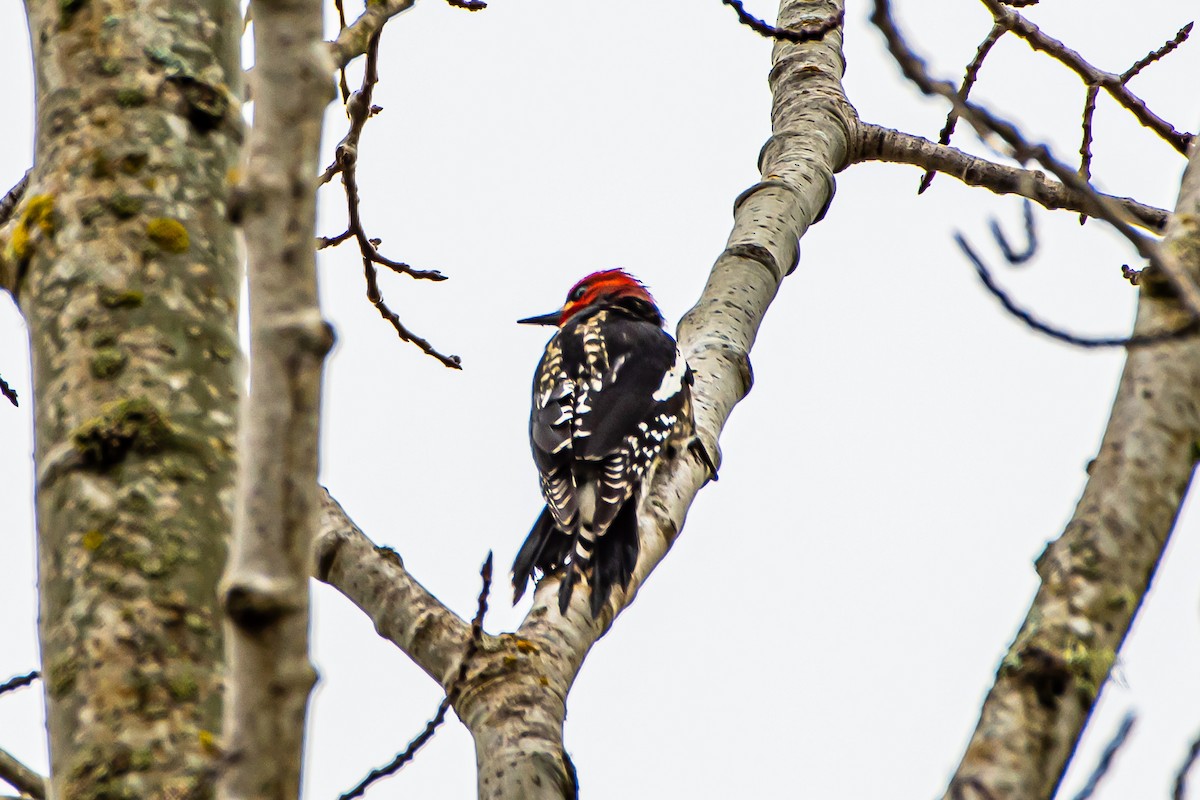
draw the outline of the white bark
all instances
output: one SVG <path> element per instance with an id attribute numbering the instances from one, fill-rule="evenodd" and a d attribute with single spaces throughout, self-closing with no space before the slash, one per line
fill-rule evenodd
<path id="1" fill-rule="evenodd" d="M 251 389 L 241 413 L 242 456 L 235 535 L 221 593 L 227 616 L 228 675 L 224 734 L 229 763 L 219 780 L 219 797 L 226 799 L 290 800 L 298 797 L 306 706 L 315 675 L 308 656 L 308 584 L 320 499 L 316 484 L 321 370 L 333 336 L 319 313 L 316 289 L 314 175 L 316 171 L 323 110 L 333 95 L 332 64 L 322 40 L 321 0 L 256 0 L 253 4 L 256 62 L 255 113 L 246 178 L 240 197 L 248 257 L 251 340 Z"/>

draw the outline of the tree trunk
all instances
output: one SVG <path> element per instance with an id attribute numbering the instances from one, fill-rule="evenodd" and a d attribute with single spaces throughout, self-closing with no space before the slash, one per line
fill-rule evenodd
<path id="1" fill-rule="evenodd" d="M 225 203 L 242 136 L 238 5 L 228 0 L 161 0 L 150 8 L 130 0 L 27 0 L 36 72 L 38 124 L 35 165 L 25 197 L 4 233 L 0 274 L 28 320 L 33 351 L 41 635 L 54 796 L 61 798 L 209 798 L 221 715 L 221 620 L 214 589 L 224 563 L 232 516 L 237 388 L 240 372 L 236 326 L 241 273 Z"/>

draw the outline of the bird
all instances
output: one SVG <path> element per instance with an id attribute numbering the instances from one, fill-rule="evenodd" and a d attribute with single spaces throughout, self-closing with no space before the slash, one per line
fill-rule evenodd
<path id="1" fill-rule="evenodd" d="M 644 284 L 620 268 L 589 274 L 572 286 L 562 307 L 550 313 L 518 320 L 520 324 L 556 326 L 534 373 L 529 430 L 531 447 L 545 504 L 513 563 L 514 604 L 521 599 L 529 580 L 563 571 L 558 597 L 559 612 L 566 614 L 575 585 L 582 576 L 589 583 L 591 616 L 598 617 L 615 585 L 627 589 L 639 555 L 637 512 L 641 491 L 659 464 L 677 454 L 682 446 L 695 453 L 715 480 L 716 472 L 712 459 L 695 434 L 692 400 L 693 374 L 674 339 L 663 328 L 664 318 Z"/>

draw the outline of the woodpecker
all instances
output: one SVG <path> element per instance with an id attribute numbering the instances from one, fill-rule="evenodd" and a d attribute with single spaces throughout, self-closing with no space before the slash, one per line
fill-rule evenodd
<path id="1" fill-rule="evenodd" d="M 664 318 L 644 285 L 619 268 L 590 274 L 572 287 L 561 310 L 520 320 L 520 324 L 553 325 L 558 328 L 547 344 L 534 376 L 529 430 L 532 450 L 546 504 L 516 557 L 513 567 L 514 603 L 523 595 L 529 579 L 564 570 L 558 598 L 560 611 L 566 613 L 577 578 L 584 575 L 590 588 L 590 610 L 597 617 L 615 584 L 627 588 L 638 557 L 637 510 L 641 488 L 661 461 L 674 455 L 681 445 L 695 452 L 715 478 L 715 466 L 694 433 L 691 397 L 692 373 L 671 336 L 663 328 Z"/>

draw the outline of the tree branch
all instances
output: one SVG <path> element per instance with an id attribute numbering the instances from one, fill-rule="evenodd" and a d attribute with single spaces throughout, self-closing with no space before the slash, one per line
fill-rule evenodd
<path id="1" fill-rule="evenodd" d="M 389 19 L 410 9 L 416 0 L 383 0 L 377 3 L 368 3 L 366 10 L 352 23 L 342 29 L 334 41 L 327 43 L 335 68 L 343 68 L 352 60 L 366 53 L 373 37 L 380 32 Z"/>
<path id="2" fill-rule="evenodd" d="M 332 331 L 321 317 L 317 296 L 314 233 L 316 201 L 311 177 L 317 166 L 323 111 L 333 96 L 332 66 L 322 48 L 322 0 L 254 0 L 257 99 L 240 202 L 248 259 L 251 368 L 250 394 L 241 408 L 242 447 L 233 542 L 220 593 L 226 614 L 227 686 L 224 729 L 228 763 L 219 776 L 218 796 L 226 800 L 297 797 L 299 792 L 307 700 L 316 678 L 308 654 L 309 603 L 308 582 L 320 500 L 317 485 L 320 392 L 323 361 L 333 342 Z"/>
<path id="3" fill-rule="evenodd" d="M 1193 338 L 1129 352 L 1099 454 L 1089 468 L 1089 481 L 1065 531 L 1036 562 L 1042 582 L 1027 617 L 1003 661 L 981 712 L 980 720 L 945 797 L 952 800 L 973 788 L 984 797 L 1052 797 L 1165 549 L 1195 465 L 1194 442 L 1200 439 L 1200 409 L 1195 400 L 1200 388 L 1200 342 Z M 1200 155 L 1194 147 L 1163 246 L 1177 256 L 1192 277 L 1200 273 Z M 1160 275 L 1148 284 L 1143 276 L 1135 334 L 1151 335 L 1179 328 L 1194 319 Z"/>
<path id="4" fill-rule="evenodd" d="M 1148 109 L 1145 103 L 1128 89 L 1126 83 L 1146 66 L 1168 54 L 1186 39 L 1192 27 L 1190 23 L 1179 31 L 1173 39 L 1135 64 L 1123 74 L 1111 73 L 1095 67 L 1061 41 L 1050 36 L 1020 14 L 997 0 L 981 0 L 992 14 L 997 26 L 1002 26 L 1027 42 L 1032 49 L 1045 53 L 1073 71 L 1089 86 L 1099 86 L 1121 105 L 1131 112 L 1140 123 L 1153 131 L 1181 154 L 1186 154 L 1193 135 L 1189 133 L 1176 131 L 1172 125 Z"/>
<path id="5" fill-rule="evenodd" d="M 1038 171 L 1001 164 L 969 154 L 951 146 L 941 145 L 918 136 L 857 120 L 853 140 L 854 146 L 847 163 L 874 161 L 908 164 L 947 174 L 968 185 L 987 189 L 998 194 L 1013 194 L 1027 198 L 1050 210 L 1061 209 L 1080 212 L 1090 211 L 1090 202 L 1087 197 Z M 1160 232 L 1164 229 L 1168 215 L 1167 211 L 1140 203 L 1133 199 L 1102 195 L 1127 215 L 1133 223 L 1153 232 Z"/>
<path id="6" fill-rule="evenodd" d="M 962 100 L 952 84 L 931 77 L 925 67 L 924 61 L 918 57 L 904 40 L 893 20 L 889 0 L 874 0 L 874 9 L 871 20 L 883 34 L 888 48 L 907 79 L 928 95 L 939 95 L 949 100 L 958 115 L 970 123 L 983 136 L 997 136 L 1012 149 L 1014 158 L 1022 163 L 1037 161 L 1056 176 L 1066 186 L 1088 199 L 1090 208 L 1086 213 L 1106 221 L 1135 247 L 1139 253 L 1167 277 L 1195 318 L 1200 319 L 1200 290 L 1195 281 L 1177 261 L 1173 252 L 1160 248 L 1156 242 L 1134 230 L 1118 205 L 1098 193 L 1076 170 L 1055 157 L 1047 145 L 1029 143 L 1014 124 L 977 105 Z"/>
<path id="7" fill-rule="evenodd" d="M 442 686 L 449 685 L 458 661 L 471 637 L 470 626 L 441 603 L 407 572 L 399 555 L 389 548 L 375 546 L 347 515 L 341 505 L 322 488 L 322 505 L 315 551 L 314 577 L 338 590 L 372 619 L 380 636 L 392 642 Z"/>
<path id="8" fill-rule="evenodd" d="M 23 794 L 38 800 L 46 800 L 46 779 L 4 750 L 0 748 L 0 781 L 4 781 Z"/>
<path id="9" fill-rule="evenodd" d="M 40 671 L 35 670 L 25 674 L 14 677 L 0 685 L 0 695 L 29 685 L 41 677 Z"/>

